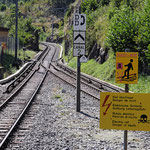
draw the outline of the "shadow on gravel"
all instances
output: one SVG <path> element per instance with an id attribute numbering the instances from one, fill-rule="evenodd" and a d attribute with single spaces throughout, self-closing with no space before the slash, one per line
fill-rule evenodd
<path id="1" fill-rule="evenodd" d="M 85 113 L 81 111 L 80 113 L 88 117 L 93 118 L 99 120 L 101 120 L 97 117 L 95 117 Z"/>

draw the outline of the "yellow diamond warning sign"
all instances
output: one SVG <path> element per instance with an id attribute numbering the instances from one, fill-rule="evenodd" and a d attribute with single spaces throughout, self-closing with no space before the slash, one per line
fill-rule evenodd
<path id="1" fill-rule="evenodd" d="M 149 113 L 150 107 L 150 102 L 149 100 L 150 94 L 146 94 L 124 93 L 113 93 L 105 92 L 100 94 L 100 128 L 105 129 L 109 129 L 128 130 L 133 130 L 150 131 L 150 111 Z"/>
<path id="2" fill-rule="evenodd" d="M 136 84 L 138 80 L 138 53 L 136 52 L 117 52 L 116 55 L 116 83 L 131 84 Z"/>

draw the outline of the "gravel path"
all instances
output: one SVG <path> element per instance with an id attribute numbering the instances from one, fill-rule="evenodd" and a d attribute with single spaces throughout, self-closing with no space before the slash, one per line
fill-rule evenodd
<path id="1" fill-rule="evenodd" d="M 38 108 L 36 114 L 34 114 L 34 122 L 25 137 L 24 142 L 20 144 L 18 148 L 8 146 L 7 150 L 13 149 L 24 150 L 123 150 L 123 131 L 115 130 L 105 130 L 99 129 L 99 101 L 94 100 L 88 96 L 83 94 L 81 96 L 81 113 L 76 113 L 76 101 L 75 97 L 76 95 L 76 91 L 74 88 L 67 85 L 63 83 L 58 79 L 51 75 L 49 75 L 34 102 L 38 101 Z M 149 132 L 137 132 L 129 131 L 128 138 L 129 143 L 128 148 L 130 150 L 146 150 L 150 149 L 150 139 Z M 22 122 L 24 123 L 27 121 L 25 120 Z"/>

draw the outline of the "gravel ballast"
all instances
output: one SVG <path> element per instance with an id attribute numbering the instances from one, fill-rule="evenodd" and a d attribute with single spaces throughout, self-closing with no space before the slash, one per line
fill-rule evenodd
<path id="1" fill-rule="evenodd" d="M 16 148 L 10 145 L 5 149 L 9 150 L 11 149 L 26 150 L 123 150 L 123 136 L 124 131 L 118 130 L 103 130 L 99 128 L 99 122 L 100 102 L 82 93 L 81 96 L 81 113 L 76 112 L 76 90 L 72 87 L 62 82 L 57 78 L 50 74 L 49 74 L 44 83 L 38 95 L 35 99 L 35 103 L 38 100 L 36 114 L 34 114 L 34 120 L 32 125 L 26 135 L 23 142 Z M 150 149 L 150 137 L 149 132 L 139 131 L 128 131 L 128 150 L 146 150 Z M 26 118 L 22 123 L 26 123 Z"/>

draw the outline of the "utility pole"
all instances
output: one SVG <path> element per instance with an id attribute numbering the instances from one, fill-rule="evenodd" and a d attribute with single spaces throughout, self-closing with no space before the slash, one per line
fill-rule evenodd
<path id="1" fill-rule="evenodd" d="M 16 22 L 15 35 L 15 65 L 17 65 L 17 55 L 18 41 L 18 0 L 16 0 Z"/>

